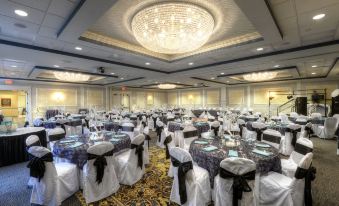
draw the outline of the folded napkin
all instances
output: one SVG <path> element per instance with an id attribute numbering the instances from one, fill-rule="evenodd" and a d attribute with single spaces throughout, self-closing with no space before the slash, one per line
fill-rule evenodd
<path id="1" fill-rule="evenodd" d="M 252 152 L 258 154 L 265 156 L 269 156 L 273 154 L 270 152 L 265 151 L 256 149 L 253 149 Z"/>
<path id="2" fill-rule="evenodd" d="M 198 144 L 208 144 L 208 142 L 202 141 L 196 141 L 193 143 Z"/>
<path id="3" fill-rule="evenodd" d="M 208 152 L 213 151 L 218 149 L 218 147 L 214 146 L 210 146 L 203 148 L 203 150 Z"/>
<path id="4" fill-rule="evenodd" d="M 77 140 L 71 139 L 67 139 L 63 140 L 60 140 L 60 144 L 61 142 L 62 144 L 75 142 Z"/>
<path id="5" fill-rule="evenodd" d="M 84 144 L 85 143 L 79 142 L 77 142 L 69 146 L 71 148 L 79 147 L 80 146 Z"/>
<path id="6" fill-rule="evenodd" d="M 238 152 L 234 150 L 229 150 L 228 153 L 228 157 L 238 157 Z"/>
<path id="7" fill-rule="evenodd" d="M 255 143 L 255 146 L 267 148 L 270 148 L 271 146 L 267 144 L 261 143 Z"/>

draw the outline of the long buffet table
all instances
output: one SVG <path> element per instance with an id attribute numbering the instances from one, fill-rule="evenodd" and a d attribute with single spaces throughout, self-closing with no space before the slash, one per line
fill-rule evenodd
<path id="1" fill-rule="evenodd" d="M 5 133 L 0 133 L 0 167 L 17 163 L 23 162 L 28 160 L 28 155 L 26 151 L 26 145 L 25 141 L 28 136 L 33 135 L 37 135 L 39 138 L 42 145 L 42 146 L 46 147 L 47 146 L 46 137 L 46 133 L 45 128 L 41 127 L 28 127 L 26 128 L 18 128 L 15 132 Z"/>

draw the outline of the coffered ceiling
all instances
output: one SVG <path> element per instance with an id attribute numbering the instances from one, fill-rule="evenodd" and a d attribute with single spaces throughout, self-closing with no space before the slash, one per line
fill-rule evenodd
<path id="1" fill-rule="evenodd" d="M 192 52 L 175 55 L 167 55 L 152 52 L 142 47 L 135 39 L 130 29 L 131 18 L 136 11 L 158 1 L 150 0 L 103 0 L 99 1 L 83 0 L 0 0 L 0 79 L 13 79 L 17 81 L 59 82 L 53 77 L 53 71 L 61 69 L 89 73 L 92 77 L 90 81 L 84 84 L 140 87 L 145 88 L 155 88 L 155 84 L 168 82 L 186 85 L 180 87 L 217 86 L 250 83 L 241 79 L 244 73 L 272 70 L 278 71 L 278 75 L 273 81 L 320 78 L 321 79 L 339 79 L 339 65 L 338 60 L 339 54 L 339 0 L 229 0 L 211 0 L 207 1 L 188 0 L 179 2 L 189 2 L 205 8 L 212 14 L 216 22 L 216 26 L 208 42 L 201 48 Z M 25 10 L 29 15 L 25 17 L 16 15 L 13 10 Z M 97 67 L 104 67 L 106 77 L 98 74 Z M 318 14 L 325 14 L 325 18 L 318 20 L 311 19 Z M 79 46 L 81 50 L 74 49 Z"/>

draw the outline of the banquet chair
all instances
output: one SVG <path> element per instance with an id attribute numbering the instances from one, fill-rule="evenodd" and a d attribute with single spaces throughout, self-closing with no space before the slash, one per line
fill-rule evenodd
<path id="1" fill-rule="evenodd" d="M 63 138 L 65 138 L 66 134 L 64 129 L 59 127 L 55 127 L 57 128 L 50 129 L 46 129 L 47 137 L 47 141 L 49 144 L 49 146 L 52 150 L 53 148 L 53 146 L 55 142 Z"/>
<path id="2" fill-rule="evenodd" d="M 279 116 L 281 120 L 282 123 L 288 123 L 289 121 L 288 116 L 286 114 L 280 113 Z"/>
<path id="3" fill-rule="evenodd" d="M 126 123 L 122 123 L 121 128 L 121 133 L 127 134 L 130 138 L 132 140 L 133 140 L 135 136 L 134 131 L 134 124 L 130 122 L 124 122 Z"/>
<path id="4" fill-rule="evenodd" d="M 180 205 L 189 206 L 206 206 L 211 200 L 211 189 L 209 177 L 209 173 L 204 169 L 196 165 L 193 165 L 191 155 L 185 150 L 177 147 L 173 147 L 175 148 L 170 149 L 171 162 L 173 165 L 173 174 L 174 178 L 171 191 L 170 197 L 170 201 L 176 203 Z"/>
<path id="5" fill-rule="evenodd" d="M 169 151 L 173 148 L 175 147 L 175 142 L 174 144 L 173 136 L 169 135 L 170 136 L 167 136 L 164 143 L 166 147 L 165 149 L 166 159 L 169 159 L 170 158 L 170 154 Z M 170 162 L 170 166 L 168 171 L 168 175 L 169 177 L 173 177 L 173 167 L 172 162 Z"/>
<path id="6" fill-rule="evenodd" d="M 77 120 L 69 122 L 68 122 L 64 124 L 66 135 L 67 136 L 77 135 L 81 135 L 83 133 L 83 129 L 82 120 Z"/>
<path id="7" fill-rule="evenodd" d="M 268 144 L 272 146 L 280 151 L 281 148 L 280 145 L 283 138 L 280 132 L 275 130 L 269 129 L 268 129 L 263 132 L 262 141 L 263 142 Z"/>
<path id="8" fill-rule="evenodd" d="M 245 131 L 247 131 L 243 129 L 245 129 L 246 122 L 242 119 L 237 119 L 237 123 L 239 127 L 240 133 L 240 135 L 243 139 L 245 136 Z"/>
<path id="9" fill-rule="evenodd" d="M 294 149 L 294 147 L 298 138 L 298 134 L 300 135 L 301 130 L 301 126 L 297 124 L 289 124 L 287 127 L 283 140 L 281 143 L 281 154 L 288 156 L 291 154 Z"/>
<path id="10" fill-rule="evenodd" d="M 167 133 L 165 130 L 165 125 L 162 121 L 158 120 L 156 121 L 156 125 L 157 141 L 157 146 L 160 146 L 158 147 L 164 148 L 165 147 L 163 143 L 166 137 L 166 133 Z"/>
<path id="11" fill-rule="evenodd" d="M 254 130 L 256 134 L 256 139 L 259 141 L 261 141 L 263 129 L 264 131 L 266 128 L 266 124 L 261 122 L 252 122 L 252 127 Z"/>
<path id="12" fill-rule="evenodd" d="M 338 126 L 338 122 L 337 118 L 333 117 L 329 117 L 325 119 L 324 126 L 320 126 L 318 127 L 318 131 L 317 136 L 318 136 L 323 139 L 329 139 L 333 138 L 337 130 Z"/>
<path id="13" fill-rule="evenodd" d="M 219 136 L 221 128 L 220 125 L 219 121 L 214 121 L 210 124 L 211 130 L 211 132 L 215 133 L 214 134 L 214 136 Z"/>
<path id="14" fill-rule="evenodd" d="M 244 139 L 246 140 L 251 139 L 256 140 L 257 138 L 257 134 L 255 130 L 252 125 L 253 122 L 248 121 L 243 129 L 243 133 L 245 130 L 245 137 Z"/>
<path id="15" fill-rule="evenodd" d="M 313 150 L 313 145 L 312 141 L 304 137 L 300 137 L 297 141 L 295 145 L 294 152 L 293 150 L 289 158 L 290 159 L 281 159 L 281 161 L 282 171 L 284 175 L 289 177 L 293 177 L 298 165 L 303 157 L 308 153 L 312 152 Z"/>
<path id="16" fill-rule="evenodd" d="M 36 135 L 31 135 L 27 137 L 25 141 L 26 145 L 26 150 L 28 151 L 30 147 L 37 146 L 41 146 L 41 143 L 38 136 Z M 29 187 L 33 186 L 33 179 L 34 178 L 30 177 L 27 186 L 28 184 L 28 188 Z"/>
<path id="17" fill-rule="evenodd" d="M 118 179 L 115 170 L 114 165 L 115 161 L 113 155 L 114 145 L 109 142 L 101 142 L 101 143 L 91 146 L 87 149 L 88 159 L 86 163 L 83 168 L 83 194 L 87 204 L 93 202 L 100 200 L 109 196 L 116 192 L 120 187 Z"/>
<path id="18" fill-rule="evenodd" d="M 221 161 L 220 165 L 219 174 L 215 177 L 214 182 L 214 191 L 213 196 L 215 206 L 222 206 L 235 205 L 232 201 L 237 201 L 239 204 L 236 205 L 243 205 L 249 206 L 253 205 L 254 201 L 253 197 L 254 185 L 254 181 L 247 182 L 247 180 L 255 180 L 256 164 L 251 160 L 243 158 L 231 157 L 232 158 L 227 158 Z M 235 183 L 235 181 L 239 181 L 239 178 L 241 178 L 248 183 L 248 186 L 244 192 L 239 188 L 240 184 Z M 234 196 L 239 190 L 242 194 L 242 198 L 238 198 Z"/>
<path id="19" fill-rule="evenodd" d="M 30 175 L 32 178 L 32 191 L 30 200 L 31 204 L 46 205 L 50 206 L 61 205 L 61 202 L 71 196 L 79 190 L 79 186 L 78 171 L 76 165 L 67 163 L 53 163 L 53 156 L 49 149 L 39 146 L 31 146 L 28 151 L 32 158 L 27 166 L 30 170 Z"/>
<path id="20" fill-rule="evenodd" d="M 191 143 L 194 140 L 198 138 L 198 130 L 193 126 L 186 126 L 183 131 L 183 135 L 180 137 L 179 138 L 179 147 L 188 151 Z"/>
<path id="21" fill-rule="evenodd" d="M 315 177 L 315 168 L 311 166 L 313 155 L 312 153 L 307 153 L 301 160 L 298 165 L 298 169 L 296 171 L 293 177 L 288 177 L 282 174 L 274 172 L 269 172 L 268 174 L 262 175 L 258 174 L 256 177 L 255 184 L 256 184 L 255 195 L 256 205 L 265 206 L 297 206 L 312 205 L 312 201 L 311 188 L 311 181 L 313 181 Z M 309 192 L 306 194 L 307 199 L 304 198 L 305 192 Z M 304 188 L 307 186 L 307 189 Z"/>
<path id="22" fill-rule="evenodd" d="M 315 134 L 319 134 L 319 132 L 322 131 L 318 128 L 323 125 L 319 124 L 317 124 L 313 123 L 312 125 L 312 129 L 314 133 Z M 311 113 L 311 119 L 318 119 L 322 118 L 322 114 L 317 112 L 318 113 Z"/>
<path id="23" fill-rule="evenodd" d="M 118 176 L 119 181 L 121 184 L 128 185 L 132 185 L 136 183 L 136 182 L 140 180 L 145 172 L 145 168 L 143 159 L 144 153 L 144 144 L 145 136 L 141 134 L 137 136 L 131 141 L 131 149 L 116 156 L 117 167 L 116 169 Z"/>
<path id="24" fill-rule="evenodd" d="M 144 147 L 144 162 L 145 164 L 149 164 L 150 163 L 149 156 L 149 147 L 151 139 L 149 135 L 149 127 L 147 126 L 142 130 L 144 130 L 143 135 L 145 136 Z"/>

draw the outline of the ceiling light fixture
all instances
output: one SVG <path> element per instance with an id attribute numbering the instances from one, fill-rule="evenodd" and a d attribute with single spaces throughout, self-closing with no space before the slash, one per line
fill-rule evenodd
<path id="1" fill-rule="evenodd" d="M 131 23 L 131 29 L 137 41 L 145 48 L 158 53 L 171 54 L 184 53 L 196 50 L 206 43 L 213 32 L 215 22 L 213 16 L 205 9 L 199 6 L 193 4 L 180 2 L 167 2 L 163 3 L 154 4 L 141 10 L 133 16 Z"/>
<path id="2" fill-rule="evenodd" d="M 273 67 L 277 68 L 281 66 L 280 65 L 276 65 Z"/>
<path id="3" fill-rule="evenodd" d="M 72 82 L 84 82 L 89 80 L 90 79 L 90 75 L 82 74 L 83 73 L 69 72 L 65 72 L 55 71 L 53 73 L 55 77 L 56 78 L 63 81 Z"/>
<path id="4" fill-rule="evenodd" d="M 264 48 L 260 47 L 256 49 L 258 51 L 262 51 L 263 49 Z"/>
<path id="5" fill-rule="evenodd" d="M 11 67 L 16 68 L 18 66 L 14 65 L 11 65 Z"/>
<path id="6" fill-rule="evenodd" d="M 316 68 L 318 66 L 316 65 L 312 65 L 312 68 Z"/>
<path id="7" fill-rule="evenodd" d="M 222 75 L 226 74 L 222 72 L 223 73 L 219 73 Z"/>
<path id="8" fill-rule="evenodd" d="M 112 72 L 111 75 L 112 75 L 116 74 Z"/>
<path id="9" fill-rule="evenodd" d="M 258 72 L 260 73 L 255 73 L 247 74 L 243 75 L 243 77 L 245 80 L 254 82 L 257 81 L 263 81 L 270 80 L 276 77 L 277 73 L 278 72 Z"/>
<path id="10" fill-rule="evenodd" d="M 54 65 L 54 67 L 59 68 L 61 66 L 57 65 Z"/>
<path id="11" fill-rule="evenodd" d="M 150 63 L 148 62 L 146 62 L 145 65 L 150 65 Z"/>
<path id="12" fill-rule="evenodd" d="M 311 19 L 315 20 L 319 20 L 325 17 L 325 14 L 321 13 L 323 14 L 318 14 L 312 17 L 314 18 Z"/>
<path id="13" fill-rule="evenodd" d="M 313 72 L 310 74 L 314 75 L 317 73 Z"/>
<path id="14" fill-rule="evenodd" d="M 119 79 L 123 80 L 125 78 L 122 77 Z"/>
<path id="15" fill-rule="evenodd" d="M 28 16 L 28 13 L 22 10 L 17 10 L 13 11 L 16 12 L 14 13 L 20 16 L 24 17 Z"/>
<path id="16" fill-rule="evenodd" d="M 159 84 L 158 87 L 160 89 L 172 89 L 176 88 L 176 85 L 174 84 Z"/>
<path id="17" fill-rule="evenodd" d="M 83 49 L 80 47 L 75 47 L 75 49 L 81 51 Z"/>
<path id="18" fill-rule="evenodd" d="M 189 63 L 187 64 L 191 66 L 195 63 L 191 62 Z"/>
<path id="19" fill-rule="evenodd" d="M 211 77 L 212 80 L 216 79 L 214 78 L 216 77 Z"/>

